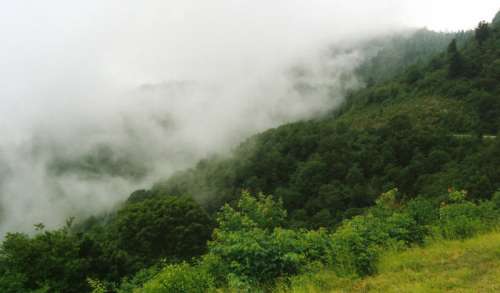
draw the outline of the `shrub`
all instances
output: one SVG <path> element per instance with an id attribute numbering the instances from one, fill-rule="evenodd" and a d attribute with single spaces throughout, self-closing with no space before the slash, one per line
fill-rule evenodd
<path id="1" fill-rule="evenodd" d="M 385 228 L 390 238 L 406 246 L 412 243 L 422 243 L 426 233 L 422 226 L 419 226 L 416 222 L 408 213 L 402 212 L 395 212 L 384 221 Z"/>
<path id="2" fill-rule="evenodd" d="M 310 263 L 315 261 L 326 262 L 328 258 L 328 253 L 330 246 L 328 235 L 325 230 L 313 231 L 294 230 L 284 229 L 278 226 L 286 215 L 279 201 L 275 202 L 272 198 L 261 195 L 255 198 L 244 192 L 235 210 L 227 205 L 222 209 L 217 218 L 219 226 L 213 233 L 213 240 L 209 244 L 209 263 L 210 269 L 219 281 L 223 280 L 228 283 L 264 283 L 269 282 L 279 277 L 297 274 Z"/>
<path id="3" fill-rule="evenodd" d="M 449 191 L 448 198 L 449 196 L 449 201 L 455 203 L 459 203 L 465 201 L 467 193 L 467 192 L 463 190 L 461 191 L 450 189 Z"/>
<path id="4" fill-rule="evenodd" d="M 372 208 L 367 215 L 357 216 L 350 220 L 343 223 L 331 237 L 331 262 L 337 272 L 341 275 L 349 275 L 353 274 L 364 275 L 375 273 L 375 263 L 381 250 L 387 248 L 400 248 L 416 242 L 422 242 L 426 233 L 411 214 L 401 208 L 396 201 L 396 196 L 397 190 L 394 189 L 382 194 L 376 201 L 376 206 Z"/>
<path id="5" fill-rule="evenodd" d="M 419 226 L 425 226 L 430 225 L 437 222 L 439 218 L 439 212 L 438 205 L 433 203 L 432 201 L 421 197 L 418 197 L 408 202 L 405 207 L 405 211 L 412 217 Z"/>
<path id="6" fill-rule="evenodd" d="M 281 226 L 284 222 L 287 216 L 286 210 L 284 208 L 281 200 L 276 201 L 270 196 L 266 196 L 260 193 L 257 197 L 253 197 L 248 191 L 243 191 L 235 209 L 226 204 L 219 213 L 217 218 L 218 230 L 221 231 L 237 231 L 255 228 L 256 227 L 263 229 L 272 229 Z"/>
<path id="7" fill-rule="evenodd" d="M 389 238 L 388 232 L 380 230 L 379 219 L 371 215 L 366 216 L 358 216 L 344 223 L 331 237 L 332 244 L 331 257 L 335 271 L 341 275 L 349 275 L 353 274 L 364 275 L 373 273 L 375 270 L 375 262 L 380 250 L 379 244 L 386 242 Z"/>
<path id="8" fill-rule="evenodd" d="M 496 209 L 499 210 L 500 210 L 500 190 L 496 192 L 495 192 L 493 196 L 492 197 L 491 201 L 493 202 Z"/>
<path id="9" fill-rule="evenodd" d="M 96 279 L 88 278 L 87 277 L 87 281 L 91 289 L 91 293 L 106 293 L 106 288 L 104 284 L 100 281 Z"/>
<path id="10" fill-rule="evenodd" d="M 498 219 L 498 212 L 496 212 L 496 203 L 494 198 L 490 201 L 484 201 L 478 204 L 476 204 L 465 200 L 467 193 L 464 191 L 458 191 L 450 190 L 449 195 L 449 200 L 452 204 L 447 204 L 443 203 L 439 210 L 439 218 L 438 231 L 441 236 L 448 239 L 462 239 L 473 236 L 478 233 L 489 229 Z"/>
<path id="11" fill-rule="evenodd" d="M 135 288 L 140 288 L 146 283 L 151 280 L 156 276 L 157 276 L 160 271 L 160 265 L 155 265 L 148 268 L 140 270 L 136 273 L 130 278 L 127 277 L 123 279 L 117 291 L 119 293 L 132 293 Z"/>
<path id="12" fill-rule="evenodd" d="M 485 223 L 481 221 L 482 213 L 479 207 L 473 203 L 469 202 L 464 202 L 462 203 L 452 204 L 441 207 L 439 213 L 440 217 L 439 228 L 442 236 L 448 239 L 463 239 L 472 236 L 485 228 Z"/>
<path id="13" fill-rule="evenodd" d="M 411 232 L 408 238 L 409 242 L 418 243 L 420 244 L 424 242 L 425 238 L 432 233 L 432 227 L 438 222 L 439 218 L 439 212 L 438 205 L 427 199 L 423 198 L 417 198 L 408 202 L 404 208 L 404 212 L 413 220 L 412 225 L 408 226 Z"/>
<path id="14" fill-rule="evenodd" d="M 186 263 L 182 263 L 178 264 L 167 265 L 155 278 L 145 284 L 142 289 L 137 291 L 147 293 L 149 292 L 160 293 L 176 293 L 181 292 L 204 293 L 214 290 L 214 279 L 207 271 L 198 266 L 192 266 Z"/>

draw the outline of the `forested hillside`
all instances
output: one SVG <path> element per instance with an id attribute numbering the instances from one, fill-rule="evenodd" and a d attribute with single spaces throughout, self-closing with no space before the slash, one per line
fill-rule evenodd
<path id="1" fill-rule="evenodd" d="M 8 233 L 0 248 L 0 292 L 207 292 L 222 288 L 235 291 L 259 291 L 288 290 L 307 279 L 309 273 L 327 270 L 333 277 L 353 279 L 377 273 L 381 252 L 389 250 L 401 251 L 413 246 L 423 245 L 430 239 L 463 239 L 492 230 L 500 223 L 500 141 L 497 137 L 500 127 L 500 17 L 498 13 L 492 23 L 481 22 L 474 32 L 442 35 L 426 31 L 417 32 L 414 39 L 395 39 L 359 70 L 366 83 L 365 88 L 349 93 L 343 105 L 325 117 L 287 124 L 250 137 L 235 148 L 231 155 L 206 158 L 193 167 L 159 181 L 149 189 L 135 191 L 115 212 L 87 219 L 69 219 L 66 226 L 58 230 L 46 230 L 42 223 L 36 225 L 36 233 L 32 236 L 21 233 Z M 62 164 L 54 167 L 54 173 L 80 166 Z M 132 170 L 129 176 L 140 176 L 144 170 Z M 84 168 L 92 168 L 93 158 L 88 158 Z M 116 168 L 112 161 L 108 168 Z"/>
<path id="2" fill-rule="evenodd" d="M 216 210 L 224 202 L 230 201 L 242 189 L 274 195 L 281 198 L 297 225 L 321 226 L 338 222 L 345 215 L 357 214 L 359 208 L 370 206 L 379 193 L 397 186 L 406 198 L 422 195 L 434 197 L 444 193 L 450 186 L 468 190 L 472 197 L 479 199 L 492 194 L 499 187 L 498 158 L 498 141 L 494 138 L 500 125 L 499 72 L 500 45 L 498 26 L 492 28 L 483 23 L 460 51 L 455 41 L 451 41 L 446 51 L 437 55 L 425 65 L 413 65 L 391 81 L 378 83 L 351 94 L 344 105 L 329 117 L 316 120 L 289 124 L 263 133 L 249 139 L 237 148 L 232 158 L 213 158 L 202 161 L 193 169 L 182 172 L 155 186 L 146 193 L 153 196 L 162 194 L 189 195 L 205 202 L 209 210 Z"/>
<path id="3" fill-rule="evenodd" d="M 420 29 L 408 34 L 396 34 L 392 36 L 374 39 L 365 44 L 368 52 L 373 52 L 373 57 L 369 59 L 359 67 L 358 72 L 365 82 L 369 85 L 386 81 L 400 74 L 409 66 L 422 66 L 428 63 L 430 59 L 438 53 L 442 52 L 453 39 L 455 39 L 460 48 L 465 44 L 467 39 L 471 37 L 472 31 L 452 33 L 436 32 L 425 29 Z"/>

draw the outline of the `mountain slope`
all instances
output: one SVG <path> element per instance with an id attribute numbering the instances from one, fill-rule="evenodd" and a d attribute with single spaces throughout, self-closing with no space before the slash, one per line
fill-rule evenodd
<path id="1" fill-rule="evenodd" d="M 500 126 L 500 27 L 496 21 L 493 26 L 481 23 L 475 33 L 462 41 L 451 40 L 446 51 L 414 66 L 399 68 L 360 90 L 350 93 L 344 105 L 329 115 L 312 120 L 287 124 L 250 137 L 238 146 L 230 156 L 215 156 L 199 161 L 197 165 L 158 182 L 151 189 L 134 191 L 125 203 L 106 215 L 74 224 L 71 218 L 62 229 L 47 231 L 42 223 L 36 225 L 36 234 L 9 233 L 0 248 L 0 289 L 4 292 L 86 292 L 131 292 L 135 289 L 152 287 L 151 292 L 189 292 L 186 287 L 198 292 L 219 288 L 268 290 L 280 281 L 323 266 L 336 273 L 325 272 L 334 289 L 341 281 L 341 288 L 392 289 L 395 281 L 414 287 L 439 286 L 478 286 L 478 275 L 461 267 L 465 265 L 490 266 L 482 257 L 497 258 L 497 246 L 489 246 L 498 236 L 464 244 L 462 251 L 458 242 L 431 247 L 428 259 L 417 249 L 402 255 L 386 256 L 378 267 L 381 275 L 373 275 L 381 252 L 421 245 L 429 238 L 464 239 L 490 230 L 498 225 L 500 216 L 500 140 L 496 136 Z M 55 165 L 54 172 L 85 168 L 97 159 L 91 156 L 79 162 Z M 441 279 L 447 277 L 444 268 L 452 270 L 449 281 L 440 283 L 422 273 L 422 279 L 412 279 L 413 274 L 405 275 L 405 270 L 427 273 L 426 266 Z M 97 171 L 121 169 L 122 161 L 118 158 Z M 497 282 L 496 264 L 491 264 L 493 274 L 485 282 Z M 436 256 L 443 254 L 449 262 L 435 263 Z M 392 271 L 393 266 L 405 269 L 402 274 Z M 344 279 L 344 275 L 356 275 L 358 279 Z M 466 277 L 459 283 L 455 282 L 455 276 Z"/>
<path id="2" fill-rule="evenodd" d="M 500 29 L 498 25 L 487 27 L 487 37 L 483 40 L 471 34 L 460 49 L 453 40 L 446 51 L 437 55 L 426 64 L 408 68 L 404 73 L 389 81 L 378 83 L 351 94 L 343 106 L 329 117 L 315 120 L 288 124 L 252 137 L 238 147 L 231 158 L 213 158 L 201 161 L 195 168 L 182 172 L 154 186 L 149 192 L 150 196 L 173 195 L 190 195 L 205 204 L 209 210 L 215 211 L 223 203 L 233 200 L 241 189 L 272 194 L 282 198 L 293 219 L 293 225 L 315 227 L 332 225 L 372 204 L 375 197 L 389 188 L 398 187 L 407 199 L 421 194 L 438 199 L 451 186 L 467 190 L 474 199 L 489 198 L 500 186 L 500 174 L 496 166 L 500 144 L 497 140 L 483 140 L 481 136 L 495 137 L 500 125 Z"/>

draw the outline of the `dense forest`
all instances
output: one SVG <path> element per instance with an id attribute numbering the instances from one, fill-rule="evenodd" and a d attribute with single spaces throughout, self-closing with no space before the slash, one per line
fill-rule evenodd
<path id="1" fill-rule="evenodd" d="M 318 119 L 290 123 L 252 136 L 235 148 L 231 155 L 210 157 L 198 162 L 196 166 L 159 181 L 149 189 L 134 191 L 117 210 L 101 216 L 84 219 L 70 218 L 62 229 L 48 231 L 42 223 L 35 225 L 35 234 L 8 233 L 0 246 L 0 292 L 207 292 L 223 288 L 236 291 L 260 291 L 287 290 L 296 276 L 327 268 L 340 277 L 358 278 L 376 273 L 376 263 L 383 250 L 400 250 L 424 244 L 430 239 L 462 239 L 494 229 L 500 222 L 500 112 L 500 12 L 491 23 L 481 22 L 474 31 L 455 34 L 441 34 L 423 30 L 408 37 L 377 41 L 380 48 L 371 59 L 358 69 L 366 87 L 349 93 L 341 107 Z M 137 170 L 130 176 L 139 176 L 143 170 Z"/>

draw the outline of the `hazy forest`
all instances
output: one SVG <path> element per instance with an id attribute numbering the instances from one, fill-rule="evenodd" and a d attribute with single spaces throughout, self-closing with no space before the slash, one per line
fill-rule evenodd
<path id="1" fill-rule="evenodd" d="M 50 119 L 25 104 L 21 114 L 6 99 L 4 121 L 14 124 L 29 116 L 29 122 L 17 124 L 18 136 L 1 127 L 4 137 L 0 147 L 0 292 L 95 292 L 446 292 L 500 292 L 500 72 L 500 12 L 492 11 L 494 18 L 476 22 L 474 29 L 438 31 L 427 28 L 387 29 L 393 24 L 367 29 L 353 37 L 354 30 L 288 43 L 284 31 L 281 40 L 295 49 L 269 43 L 275 52 L 257 62 L 251 57 L 264 55 L 258 45 L 234 58 L 246 63 L 243 71 L 231 71 L 232 51 L 217 50 L 216 55 L 227 54 L 228 63 L 195 73 L 208 79 L 164 79 L 160 82 L 143 83 L 128 93 L 86 90 L 102 85 L 96 76 L 104 73 L 91 62 L 78 64 L 78 74 L 67 73 L 73 81 L 60 85 L 61 97 L 74 90 L 83 98 L 52 98 L 34 84 L 46 79 L 29 79 L 41 100 L 31 100 L 51 108 Z M 212 54 L 208 48 L 203 58 L 194 60 L 189 55 L 147 63 L 152 68 L 155 62 L 179 63 L 174 72 L 187 72 Z M 318 42 L 321 50 L 304 49 L 304 58 L 284 58 L 300 46 Z M 263 26 L 282 23 L 264 22 L 257 32 L 274 40 L 274 30 L 266 32 Z M 156 38 L 188 43 L 188 39 L 176 34 Z M 0 96 L 20 91 L 13 85 L 6 85 Z M 114 96 L 97 105 L 89 96 Z M 233 84 L 227 87 L 206 81 L 212 79 Z M 109 71 L 120 76 L 122 68 L 109 66 Z M 250 43 L 243 34 L 239 39 L 246 48 Z M 204 35 L 202 20 L 195 25 Z M 68 55 L 63 45 L 58 53 Z M 137 52 L 137 58 L 150 53 Z M 70 71 L 74 64 L 63 65 Z"/>

